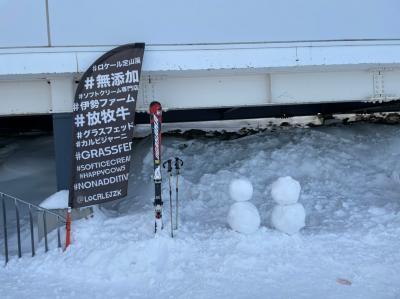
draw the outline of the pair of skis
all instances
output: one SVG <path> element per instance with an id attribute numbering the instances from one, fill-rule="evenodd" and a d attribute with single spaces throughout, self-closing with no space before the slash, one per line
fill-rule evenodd
<path id="1" fill-rule="evenodd" d="M 160 103 L 155 101 L 150 104 L 149 114 L 150 112 L 150 121 L 152 136 L 153 153 L 154 175 L 153 174 L 155 189 L 154 207 L 155 211 L 155 221 L 154 232 L 156 233 L 163 229 L 162 213 L 163 205 L 161 194 L 161 184 L 162 180 L 161 171 L 161 141 L 162 133 L 161 135 L 162 115 L 162 107 Z M 178 186 L 180 169 L 183 165 L 183 161 L 179 158 L 175 158 L 176 182 L 176 220 L 175 229 L 177 229 L 178 221 Z M 172 171 L 172 159 L 165 161 L 164 166 L 168 164 L 169 183 L 171 227 L 171 235 L 173 238 L 173 234 L 174 226 L 173 228 L 172 193 L 171 185 Z"/>

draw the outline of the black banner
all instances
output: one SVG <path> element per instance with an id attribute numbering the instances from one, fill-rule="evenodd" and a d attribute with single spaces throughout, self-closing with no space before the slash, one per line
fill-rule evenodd
<path id="1" fill-rule="evenodd" d="M 108 52 L 102 56 L 85 72 L 80 81 L 76 92 L 73 107 L 73 141 L 72 178 L 69 196 L 69 203 L 71 207 L 76 208 L 115 200 L 126 196 L 128 183 L 134 125 L 134 120 L 144 49 L 144 43 L 136 43 L 118 47 Z"/>

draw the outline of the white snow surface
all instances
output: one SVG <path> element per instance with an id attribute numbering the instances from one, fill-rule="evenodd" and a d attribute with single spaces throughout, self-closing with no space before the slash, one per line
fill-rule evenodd
<path id="1" fill-rule="evenodd" d="M 231 205 L 227 218 L 227 222 L 232 229 L 238 232 L 245 234 L 251 234 L 257 231 L 260 225 L 260 216 L 258 211 L 256 207 L 250 202 L 246 201 L 244 202 L 237 202 Z"/>
<path id="2" fill-rule="evenodd" d="M 292 235 L 299 232 L 305 225 L 305 216 L 306 218 L 305 210 L 302 204 L 298 203 L 288 205 L 276 205 L 273 209 L 271 215 L 271 225 L 280 231 L 285 233 L 289 235 Z"/>
<path id="3" fill-rule="evenodd" d="M 164 180 L 163 186 L 165 231 L 155 238 L 153 233 L 154 217 L 152 201 L 154 188 L 151 176 L 153 167 L 151 159 L 144 159 L 151 150 L 150 139 L 136 140 L 127 199 L 95 210 L 94 217 L 77 221 L 72 223 L 73 243 L 65 253 L 57 249 L 55 231 L 49 237 L 49 253 L 44 253 L 43 244 L 38 244 L 36 257 L 32 258 L 26 250 L 20 260 L 13 254 L 7 267 L 0 267 L 0 298 L 276 298 L 377 298 L 400 298 L 400 184 L 398 179 L 400 171 L 400 126 L 360 124 L 346 126 L 302 129 L 285 129 L 261 133 L 233 140 L 209 138 L 184 139 L 166 136 L 163 140 L 163 159 L 178 156 L 185 162 L 180 183 L 180 217 L 179 228 L 174 239 L 169 238 L 168 187 Z M 45 198 L 55 192 L 54 171 L 46 166 L 53 165 L 53 156 L 47 153 L 52 145 L 42 138 L 37 138 L 38 151 L 33 154 L 32 148 L 20 143 L 19 150 L 0 148 L 0 187 L 25 199 L 36 198 L 39 193 Z M 307 214 L 307 223 L 300 233 L 290 236 L 270 228 L 270 214 L 275 202 L 270 197 L 270 185 L 280 176 L 293 176 L 302 183 L 302 202 Z M 247 177 L 255 187 L 252 202 L 260 210 L 261 226 L 253 235 L 240 234 L 230 229 L 225 221 L 232 202 L 227 191 L 231 180 L 238 177 Z M 15 156 L 25 157 L 24 168 Z M 338 279 L 351 281 L 351 285 L 339 284 Z M 15 235 L 10 245 L 15 244 Z"/>
<path id="4" fill-rule="evenodd" d="M 284 177 L 280 177 L 272 184 L 271 189 L 271 195 L 274 201 L 278 204 L 282 205 L 286 205 L 295 204 L 299 200 L 301 189 L 300 183 L 289 176 Z"/>
<path id="5" fill-rule="evenodd" d="M 253 186 L 251 182 L 247 179 L 240 178 L 242 179 L 235 179 L 230 182 L 229 187 L 229 194 L 232 200 L 239 202 L 243 201 L 247 201 L 250 200 L 253 194 Z"/>
<path id="6" fill-rule="evenodd" d="M 61 190 L 46 198 L 41 204 L 40 202 L 40 207 L 47 209 L 63 209 L 68 208 L 68 203 L 69 191 L 67 190 Z"/>

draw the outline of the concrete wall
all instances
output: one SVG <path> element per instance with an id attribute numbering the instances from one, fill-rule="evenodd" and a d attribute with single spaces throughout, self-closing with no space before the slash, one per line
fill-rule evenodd
<path id="1" fill-rule="evenodd" d="M 4 115 L 34 114 L 50 113 L 51 99 L 50 87 L 46 80 L 40 80 L 24 80 L 4 81 L 0 81 L 0 115 Z"/>
<path id="2" fill-rule="evenodd" d="M 233 2 L 229 0 L 147 0 L 70 0 L 66 1 L 52 0 L 0 0 L 0 47 L 57 46 L 83 46 L 116 45 L 134 41 L 152 44 L 193 44 L 226 43 L 327 40 L 370 39 L 400 39 L 398 11 L 400 10 L 400 2 L 396 0 L 279 0 L 250 0 Z"/>
<path id="3" fill-rule="evenodd" d="M 46 2 L 43 0 L 34 1 L 30 0 L 20 0 L 16 1 L 10 0 L 0 0 L 0 48 L 15 47 L 25 47 L 48 46 L 47 22 L 46 13 Z"/>

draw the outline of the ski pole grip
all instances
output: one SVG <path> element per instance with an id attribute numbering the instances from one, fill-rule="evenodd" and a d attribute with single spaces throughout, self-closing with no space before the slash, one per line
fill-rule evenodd
<path id="1" fill-rule="evenodd" d="M 179 157 L 175 157 L 175 167 L 178 171 L 183 165 L 183 159 L 182 161 Z"/>
<path id="2" fill-rule="evenodd" d="M 166 164 L 168 164 L 168 168 L 167 170 L 168 172 L 172 172 L 172 160 L 170 159 L 166 161 L 163 163 L 163 168 L 166 168 Z"/>

